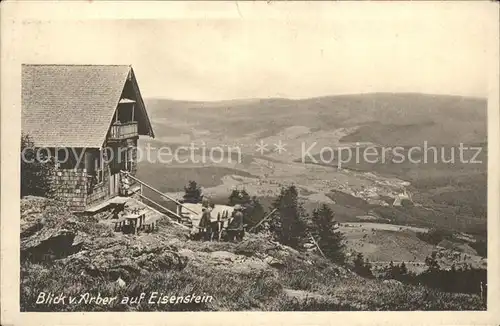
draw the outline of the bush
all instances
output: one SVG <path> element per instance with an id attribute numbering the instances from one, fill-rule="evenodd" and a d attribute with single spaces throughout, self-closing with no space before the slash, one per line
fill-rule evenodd
<path id="1" fill-rule="evenodd" d="M 400 265 L 395 265 L 391 262 L 385 269 L 385 273 L 384 278 L 389 279 L 394 279 L 407 284 L 420 284 L 433 289 L 446 292 L 456 293 L 481 294 L 481 282 L 484 287 L 487 283 L 486 269 L 471 268 L 473 267 L 456 268 L 453 264 L 450 270 L 441 269 L 436 258 L 436 253 L 434 252 L 426 258 L 427 270 L 418 275 L 408 271 L 404 263 Z"/>
<path id="2" fill-rule="evenodd" d="M 307 235 L 305 219 L 307 216 L 302 204 L 298 199 L 298 192 L 295 186 L 291 186 L 289 187 L 283 187 L 277 199 L 273 202 L 272 207 L 278 210 L 277 212 L 270 221 L 269 226 L 270 230 L 278 241 L 286 245 L 297 248 L 303 243 Z"/>
<path id="3" fill-rule="evenodd" d="M 203 197 L 201 188 L 199 187 L 195 181 L 189 181 L 188 185 L 184 187 L 185 193 L 183 197 L 183 201 L 186 203 L 199 203 L 202 201 Z"/>
<path id="4" fill-rule="evenodd" d="M 487 241 L 481 240 L 479 240 L 477 241 L 469 244 L 475 251 L 476 249 L 477 254 L 481 256 L 482 257 L 487 257 Z"/>
<path id="5" fill-rule="evenodd" d="M 234 189 L 231 193 L 228 199 L 229 205 L 233 206 L 237 204 L 241 205 L 243 208 L 244 220 L 244 224 L 248 224 L 248 228 L 252 227 L 258 223 L 264 218 L 265 214 L 264 208 L 258 200 L 256 196 L 250 197 L 246 190 L 242 189 L 243 190 Z M 258 232 L 263 228 L 260 226 L 252 231 Z"/>
<path id="6" fill-rule="evenodd" d="M 399 265 L 393 265 L 395 264 L 391 261 L 389 265 L 385 267 L 385 272 L 383 276 L 386 279 L 392 279 L 405 283 L 411 283 L 416 284 L 417 282 L 415 280 L 416 274 L 408 271 L 408 270 L 405 263 L 403 262 Z"/>
<path id="7" fill-rule="evenodd" d="M 53 194 L 51 176 L 54 172 L 55 165 L 46 151 L 37 151 L 33 141 L 29 135 L 21 134 L 21 165 L 20 169 L 21 173 L 20 179 L 21 197 L 31 195 L 45 197 L 51 197 Z"/>
<path id="8" fill-rule="evenodd" d="M 249 204 L 251 200 L 250 196 L 246 190 L 244 189 L 234 189 L 231 193 L 228 199 L 228 204 L 232 206 L 236 205 L 237 204 L 241 205 L 245 205 Z"/>
<path id="9" fill-rule="evenodd" d="M 443 291 L 448 292 L 480 294 L 481 290 L 481 283 L 486 286 L 487 282 L 487 271 L 483 269 L 468 267 L 458 269 L 454 266 L 449 270 L 445 270 L 437 268 L 430 268 L 416 277 L 417 282 L 429 287 Z"/>
<path id="10" fill-rule="evenodd" d="M 325 256 L 334 261 L 341 263 L 345 262 L 345 255 L 343 251 L 345 247 L 344 238 L 343 234 L 339 231 L 335 231 L 335 223 L 333 211 L 326 205 L 322 205 L 321 208 L 314 210 L 312 216 L 313 228 L 311 231 L 312 234 Z"/>
<path id="11" fill-rule="evenodd" d="M 369 260 L 365 260 L 362 253 L 358 253 L 355 259 L 354 260 L 354 272 L 355 272 L 359 275 L 364 277 L 373 278 L 373 274 L 371 270 L 371 264 L 367 261 Z"/>
<path id="12" fill-rule="evenodd" d="M 425 259 L 425 263 L 428 267 L 428 271 L 438 271 L 440 268 L 440 266 L 437 259 L 437 252 L 433 250 L 432 254 Z"/>

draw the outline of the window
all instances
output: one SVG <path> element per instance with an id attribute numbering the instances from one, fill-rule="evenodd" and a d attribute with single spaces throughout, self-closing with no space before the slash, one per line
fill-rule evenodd
<path id="1" fill-rule="evenodd" d="M 131 172 L 133 164 L 133 152 L 134 148 L 133 147 L 129 147 L 125 152 L 125 159 L 124 157 L 125 163 L 125 170 L 129 172 Z"/>
<path id="2" fill-rule="evenodd" d="M 103 160 L 101 156 L 101 151 L 93 151 L 91 152 L 86 152 L 85 164 L 87 171 L 88 175 L 92 177 L 94 180 L 94 184 L 102 183 L 103 181 Z"/>
<path id="3" fill-rule="evenodd" d="M 120 151 L 120 170 L 124 170 L 128 171 L 128 149 L 126 148 L 120 148 L 119 153 Z"/>
<path id="4" fill-rule="evenodd" d="M 95 165 L 95 174 L 97 179 L 97 183 L 102 183 L 103 181 L 103 161 L 101 156 L 103 152 L 99 151 L 98 156 L 97 154 L 94 161 Z"/>
<path id="5" fill-rule="evenodd" d="M 130 171 L 131 170 L 134 164 L 134 155 L 137 154 L 133 152 L 137 150 L 136 149 L 135 147 L 131 147 L 130 149 L 129 147 L 129 152 L 128 157 L 129 163 L 128 163 Z"/>

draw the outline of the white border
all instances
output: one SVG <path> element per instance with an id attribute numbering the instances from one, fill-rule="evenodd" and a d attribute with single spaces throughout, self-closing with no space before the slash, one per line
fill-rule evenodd
<path id="1" fill-rule="evenodd" d="M 499 263 L 497 250 L 499 246 L 499 204 L 500 176 L 498 171 L 500 127 L 499 112 L 499 55 L 498 4 L 491 2 L 419 2 L 369 3 L 345 2 L 341 3 L 321 2 L 272 2 L 246 3 L 228 2 L 134 2 L 130 1 L 102 2 L 91 1 L 73 2 L 20 2 L 1 2 L 1 190 L 1 325 L 38 325 L 67 324 L 83 325 L 120 324 L 138 325 L 145 324 L 202 324 L 206 325 L 237 324 L 279 325 L 354 324 L 394 324 L 417 325 L 426 324 L 447 325 L 498 324 L 500 320 L 496 315 L 493 307 L 499 307 Z M 442 11 L 472 8 L 483 8 L 485 22 L 490 28 L 492 45 L 490 54 L 491 64 L 490 95 L 488 99 L 488 139 L 489 143 L 488 186 L 488 232 L 489 236 L 488 271 L 488 292 L 489 312 L 314 312 L 309 313 L 297 312 L 270 313 L 266 312 L 231 312 L 197 313 L 30 313 L 19 313 L 19 194 L 18 163 L 20 124 L 20 63 L 9 47 L 10 42 L 23 42 L 16 38 L 16 27 L 24 20 L 71 20 L 104 19 L 149 19 L 224 18 L 237 19 L 242 16 L 258 19 L 289 18 L 300 18 L 309 19 L 308 13 L 321 7 L 326 18 L 329 10 L 348 11 L 359 11 L 362 17 L 386 14 L 386 6 L 391 6 L 402 20 L 407 15 L 439 15 Z M 370 14 L 365 14 L 370 7 Z"/>

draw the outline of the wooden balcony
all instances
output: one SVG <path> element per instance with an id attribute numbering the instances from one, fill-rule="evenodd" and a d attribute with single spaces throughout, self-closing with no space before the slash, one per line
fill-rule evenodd
<path id="1" fill-rule="evenodd" d="M 118 141 L 130 138 L 137 137 L 138 137 L 138 124 L 135 120 L 130 122 L 120 123 L 114 123 L 111 127 L 109 134 L 108 140 L 113 141 Z"/>

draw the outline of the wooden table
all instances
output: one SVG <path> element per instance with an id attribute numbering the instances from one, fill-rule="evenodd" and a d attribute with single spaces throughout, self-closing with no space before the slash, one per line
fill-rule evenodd
<path id="1" fill-rule="evenodd" d="M 138 230 L 142 228 L 145 222 L 145 214 L 129 214 L 124 216 L 123 215 L 123 219 L 127 221 L 129 225 L 130 224 L 133 225 L 133 233 L 135 234 Z"/>

